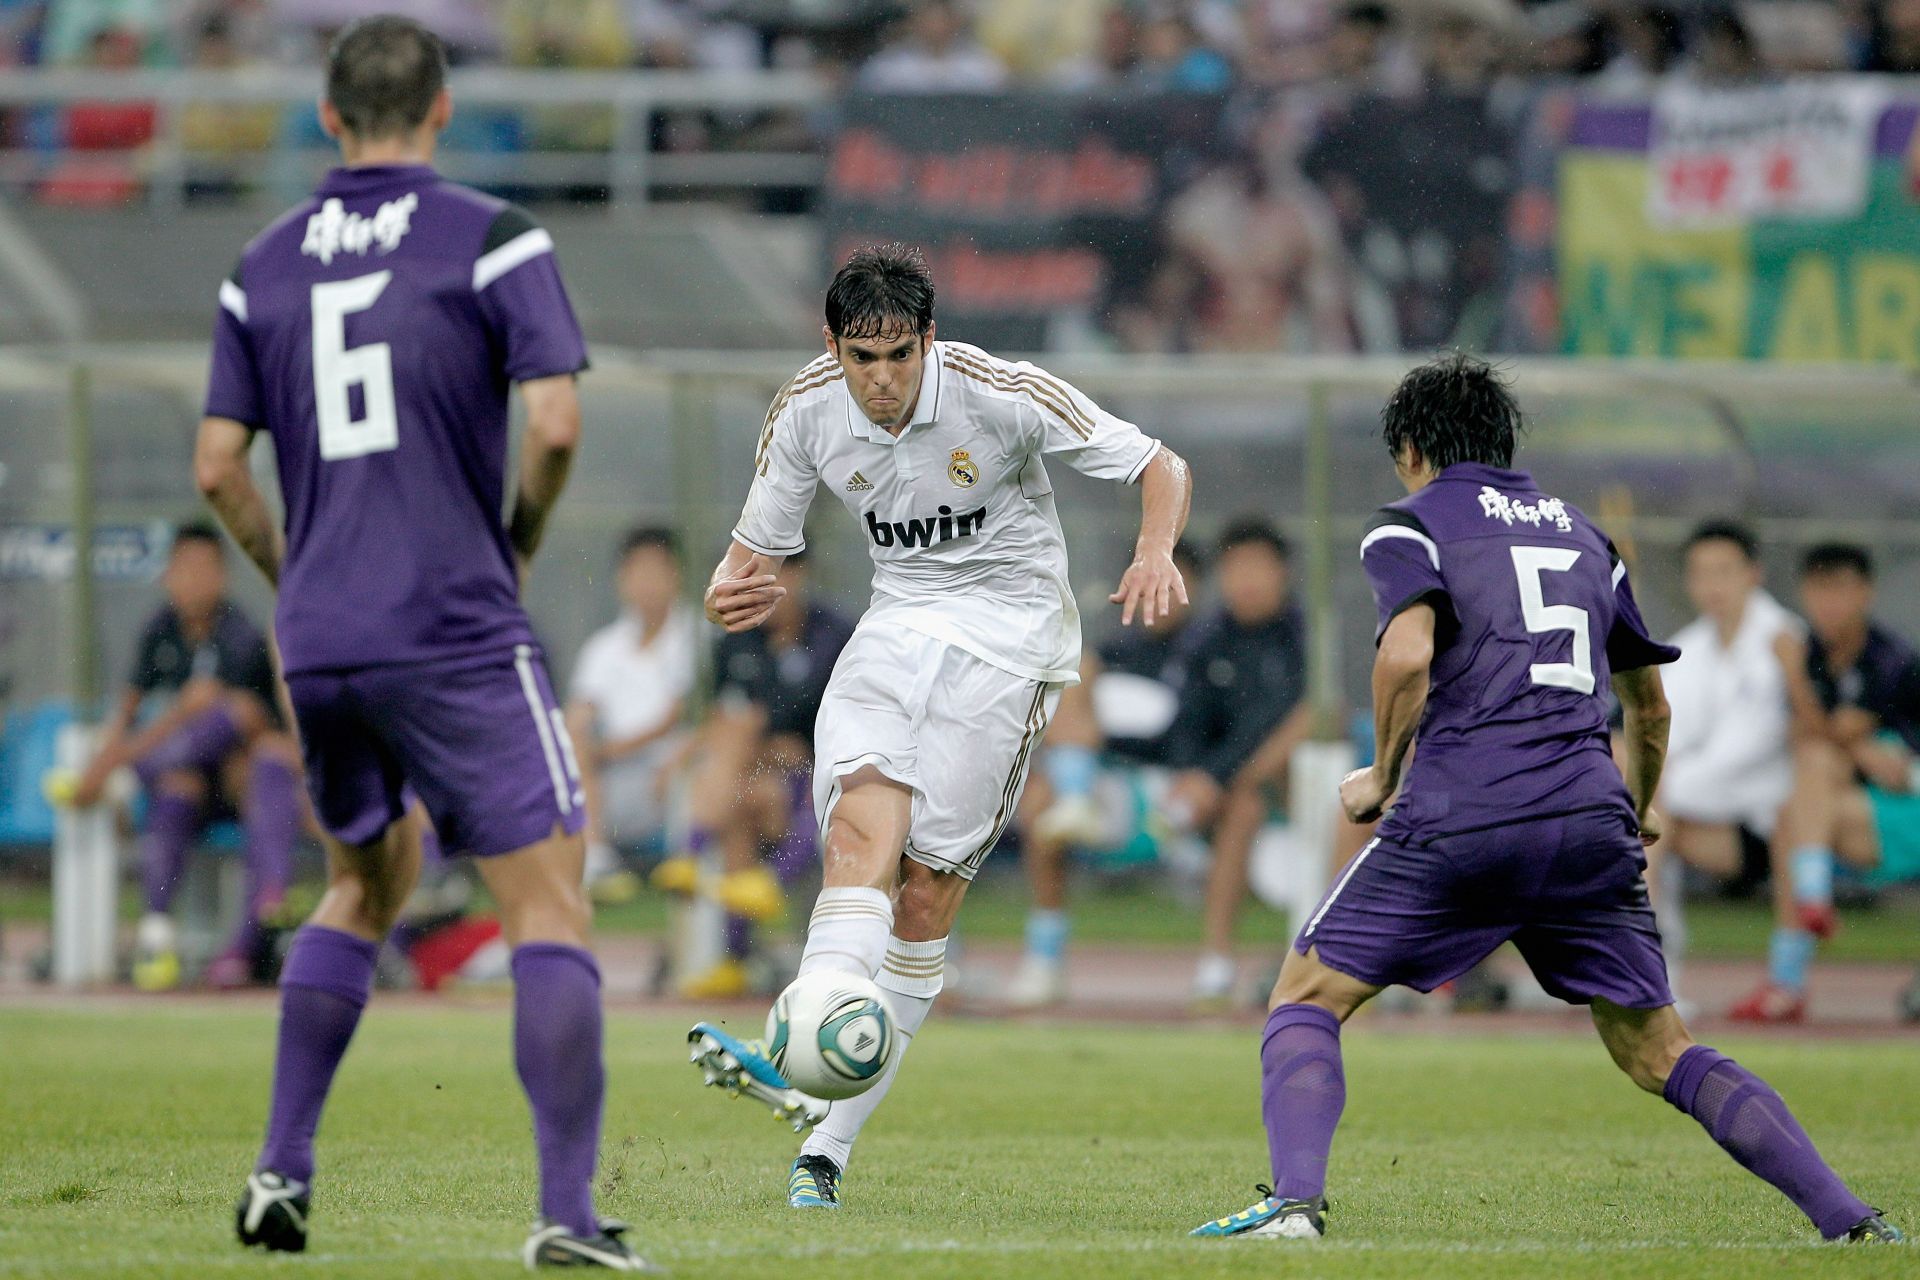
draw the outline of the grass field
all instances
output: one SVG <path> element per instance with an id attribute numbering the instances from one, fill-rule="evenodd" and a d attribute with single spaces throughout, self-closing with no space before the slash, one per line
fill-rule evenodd
<path id="1" fill-rule="evenodd" d="M 1733 1166 L 1690 1121 L 1625 1084 L 1587 1037 L 1430 1036 L 1359 1026 L 1347 1037 L 1351 1103 L 1334 1155 L 1332 1238 L 1317 1246 L 1188 1242 L 1183 1233 L 1202 1219 L 1243 1207 L 1265 1175 L 1253 1031 L 934 1021 L 918 1041 L 900 1085 L 862 1143 L 838 1215 L 795 1216 L 780 1199 L 792 1138 L 756 1108 L 701 1089 L 683 1057 L 682 1020 L 617 1014 L 609 1025 L 610 1098 L 602 1178 L 601 1211 L 633 1220 L 645 1248 L 683 1277 L 1084 1277 L 1589 1277 L 1920 1276 L 1920 1249 L 1824 1249 L 1783 1199 Z M 265 1001 L 224 1007 L 184 1002 L 0 1009 L 0 1276 L 470 1277 L 510 1275 L 533 1197 L 528 1124 L 508 1063 L 506 1006 L 376 1003 L 346 1064 L 323 1132 L 313 1251 L 295 1259 L 247 1255 L 231 1243 L 230 1205 L 262 1129 L 273 1016 Z M 1910 1044 L 1780 1040 L 1722 1044 L 1781 1087 L 1836 1165 L 1872 1200 L 1910 1226 L 1920 1220 L 1920 1059 Z"/>

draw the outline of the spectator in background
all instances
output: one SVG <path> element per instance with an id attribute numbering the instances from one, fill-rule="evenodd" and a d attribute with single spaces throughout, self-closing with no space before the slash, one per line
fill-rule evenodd
<path id="1" fill-rule="evenodd" d="M 1768 70 L 1754 37 L 1737 9 L 1727 4 L 1712 4 L 1703 9 L 1697 19 L 1696 33 L 1691 45 L 1687 73 L 1704 85 L 1730 87 L 1752 82 L 1766 75 Z"/>
<path id="2" fill-rule="evenodd" d="M 1537 74 L 1556 77 L 1585 77 L 1601 73 L 1607 65 L 1606 37 L 1609 30 L 1608 22 L 1581 0 L 1555 0 L 1529 10 L 1531 60 L 1530 69 Z"/>
<path id="3" fill-rule="evenodd" d="M 270 147 L 279 129 L 279 110 L 276 106 L 211 101 L 185 103 L 181 111 L 181 139 L 189 158 L 188 198 L 206 200 L 229 200 L 244 193 L 254 175 L 249 171 Z M 189 66 L 196 71 L 229 73 L 245 65 L 228 16 L 217 10 L 206 17 L 195 35 Z"/>
<path id="4" fill-rule="evenodd" d="M 702 863 L 709 849 L 717 851 L 723 871 L 715 894 L 728 913 L 726 957 L 706 973 L 677 975 L 680 992 L 686 996 L 720 998 L 745 994 L 752 988 L 753 924 L 775 919 L 784 911 L 785 887 L 811 868 L 818 850 L 811 798 L 812 735 L 821 700 L 836 659 L 852 633 L 852 622 L 810 598 L 808 560 L 805 551 L 788 556 L 775 574 L 786 592 L 763 627 L 721 637 L 715 652 L 715 701 L 701 734 L 691 787 L 691 820 L 687 853 L 657 867 L 653 883 L 664 891 L 693 895 L 707 883 Z"/>
<path id="5" fill-rule="evenodd" d="M 1130 81 L 1140 61 L 1140 20 L 1130 4 L 1114 4 L 1101 15 L 1096 37 L 1089 49 L 1055 63 L 1046 75 L 1048 86 L 1067 91 L 1110 90 Z"/>
<path id="6" fill-rule="evenodd" d="M 990 92 L 1005 87 L 1008 77 L 1005 65 L 969 35 L 966 15 L 955 0 L 918 0 L 895 34 L 858 72 L 855 86 L 866 91 L 897 93 L 945 93 Z"/>
<path id="7" fill-rule="evenodd" d="M 1141 92 L 1224 93 L 1233 83 L 1233 66 L 1219 52 L 1203 43 L 1189 15 L 1175 7 L 1163 7 L 1151 13 L 1142 28 L 1139 41 L 1140 57 L 1132 77 L 1132 87 Z"/>
<path id="8" fill-rule="evenodd" d="M 1664 4 L 1629 4 L 1615 13 L 1612 19 L 1612 30 L 1616 52 L 1601 73 L 1600 80 L 1606 87 L 1625 92 L 1647 92 L 1680 64 L 1685 48 L 1683 22 L 1677 10 Z"/>
<path id="9" fill-rule="evenodd" d="M 1399 35 L 1394 14 L 1385 4 L 1364 0 L 1344 6 L 1335 19 L 1325 43 L 1324 68 L 1326 78 L 1347 89 L 1402 96 L 1417 90 L 1419 79 L 1418 63 Z"/>
<path id="10" fill-rule="evenodd" d="M 1063 67 L 1093 61 L 1110 19 L 1117 13 L 1127 17 L 1128 0 L 982 0 L 977 7 L 976 32 L 984 47 L 1018 78 L 1029 81 L 1056 81 Z"/>
<path id="11" fill-rule="evenodd" d="M 601 902 L 629 899 L 638 886 L 620 856 L 656 858 L 665 852 L 666 796 L 671 767 L 682 747 L 681 727 L 696 677 L 699 618 L 681 599 L 680 546 L 672 530 L 644 525 L 629 532 L 620 544 L 615 583 L 622 614 L 587 640 L 575 664 L 565 718 L 577 748 L 587 811 L 587 881 L 589 890 Z"/>
<path id="12" fill-rule="evenodd" d="M 41 200 L 58 205 L 105 206 L 126 203 L 142 194 L 145 155 L 154 137 L 157 108 L 149 101 L 75 102 L 64 114 L 62 129 L 65 151 L 38 190 Z M 131 71 L 141 66 L 143 36 L 130 27 L 110 27 L 97 31 L 90 40 L 88 66 L 99 71 Z"/>
<path id="13" fill-rule="evenodd" d="M 1237 975 L 1232 955 L 1234 926 L 1248 891 L 1248 865 L 1253 842 L 1269 814 L 1295 748 L 1308 737 L 1312 723 L 1305 699 L 1305 625 L 1290 599 L 1290 553 L 1284 539 L 1265 521 L 1252 519 L 1232 523 L 1219 539 L 1215 575 L 1223 610 L 1192 643 L 1178 716 L 1168 734 L 1166 758 L 1176 772 L 1165 803 L 1169 817 L 1181 828 L 1209 833 L 1213 859 L 1206 889 L 1205 939 L 1192 990 L 1197 1001 L 1210 1005 L 1231 999 Z"/>
<path id="14" fill-rule="evenodd" d="M 49 0 L 41 50 L 44 64 L 102 66 L 98 38 L 110 31 L 122 36 L 131 55 L 130 61 L 116 62 L 112 70 L 140 65 L 150 48 L 156 54 L 163 53 L 170 9 L 167 0 Z"/>
<path id="15" fill-rule="evenodd" d="M 1169 739 L 1188 674 L 1192 608 L 1175 597 L 1168 611 L 1139 628 L 1120 628 L 1082 660 L 1080 684 L 1067 688 L 1048 728 L 1036 776 L 1031 778 L 1018 815 L 1023 861 L 1033 896 L 1022 967 L 1007 990 L 1008 1002 L 1021 1009 L 1061 1003 L 1067 996 L 1066 974 L 1068 854 L 1075 849 L 1091 853 L 1110 865 L 1131 866 L 1156 861 L 1168 824 L 1162 810 L 1171 775 L 1166 767 Z M 1192 599 L 1200 594 L 1204 569 L 1197 548 L 1181 540 L 1172 554 Z"/>
<path id="16" fill-rule="evenodd" d="M 1804 625 L 1763 588 L 1757 540 L 1747 528 L 1729 521 L 1709 521 L 1693 531 L 1684 548 L 1686 593 L 1700 616 L 1670 639 L 1682 655 L 1662 673 L 1672 713 L 1667 762 L 1657 808 L 1666 820 L 1664 836 L 1648 853 L 1647 881 L 1654 890 L 1670 972 L 1676 975 L 1685 948 L 1680 874 L 1682 862 L 1726 881 L 1742 875 L 1748 849 L 1765 850 L 1793 785 L 1793 727 L 1819 714 L 1807 679 Z"/>
<path id="17" fill-rule="evenodd" d="M 1920 877 L 1920 678 L 1920 654 L 1873 620 L 1874 574 L 1866 549 L 1842 543 L 1811 547 L 1802 565 L 1801 598 L 1811 631 L 1806 666 L 1823 717 L 1795 748 L 1794 783 L 1772 850 L 1776 924 L 1769 953 L 1767 981 L 1730 1011 L 1734 1019 L 1758 1022 L 1799 1022 L 1806 1015 L 1806 975 L 1818 943 L 1836 930 L 1832 893 L 1835 859 L 1879 882 Z"/>
<path id="18" fill-rule="evenodd" d="M 1867 30 L 1860 62 L 1860 70 L 1901 74 L 1920 74 L 1920 0 L 1872 0 L 1868 9 Z"/>
<path id="19" fill-rule="evenodd" d="M 237 810 L 244 824 L 248 879 L 247 918 L 206 976 L 214 985 L 238 986 L 257 977 L 270 963 L 268 926 L 278 913 L 291 878 L 293 852 L 302 820 L 298 750 L 281 723 L 275 674 L 265 635 L 228 599 L 224 544 L 213 526 L 195 522 L 179 527 L 163 578 L 167 600 L 143 630 L 128 683 L 104 731 L 99 751 L 76 785 L 75 806 L 95 805 L 116 768 L 132 766 L 148 800 L 139 847 L 146 906 L 136 939 L 135 983 L 144 990 L 164 990 L 178 984 L 181 969 L 169 912 L 191 846 L 209 820 Z"/>

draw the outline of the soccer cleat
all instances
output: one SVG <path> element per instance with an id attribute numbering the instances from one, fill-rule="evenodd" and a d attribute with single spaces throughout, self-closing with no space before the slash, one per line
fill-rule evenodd
<path id="1" fill-rule="evenodd" d="M 1806 1018 L 1806 1001 L 1804 995 L 1769 983 L 1764 983 L 1729 1009 L 1728 1016 L 1732 1021 L 1769 1025 L 1787 1025 L 1803 1023 Z"/>
<path id="2" fill-rule="evenodd" d="M 1274 1196 L 1271 1188 L 1262 1185 L 1255 1187 L 1265 1198 L 1239 1213 L 1203 1224 L 1190 1232 L 1190 1236 L 1200 1238 L 1320 1239 L 1324 1236 L 1327 1203 L 1323 1197 L 1310 1200 L 1283 1200 Z"/>
<path id="3" fill-rule="evenodd" d="M 1028 955 L 1007 989 L 1006 1000 L 1014 1009 L 1035 1010 L 1065 1003 L 1068 995 L 1065 965 L 1060 961 Z"/>
<path id="4" fill-rule="evenodd" d="M 701 878 L 699 862 L 689 854 L 663 860 L 655 867 L 650 877 L 651 886 L 662 892 L 691 896 L 699 890 Z"/>
<path id="5" fill-rule="evenodd" d="M 1794 906 L 1795 916 L 1800 927 L 1822 941 L 1830 941 L 1838 932 L 1839 922 L 1835 907 L 1831 902 L 1801 901 Z"/>
<path id="6" fill-rule="evenodd" d="M 776 921 L 783 916 L 786 906 L 785 896 L 774 873 L 765 867 L 752 867 L 728 873 L 721 877 L 715 891 L 715 897 L 728 912 L 756 922 Z"/>
<path id="7" fill-rule="evenodd" d="M 310 1187 L 270 1170 L 251 1173 L 236 1211 L 236 1233 L 243 1246 L 259 1246 L 275 1252 L 302 1252 L 306 1248 L 310 1202 Z"/>
<path id="8" fill-rule="evenodd" d="M 679 994 L 685 998 L 701 1000 L 736 999 L 749 994 L 752 988 L 751 977 L 745 965 L 738 959 L 728 958 L 720 961 L 702 972 L 688 976 L 678 984 Z"/>
<path id="9" fill-rule="evenodd" d="M 731 1096 L 747 1095 L 767 1105 L 778 1119 L 790 1124 L 797 1133 L 822 1121 L 827 1115 L 830 1104 L 795 1090 L 766 1056 L 760 1040 L 744 1041 L 711 1024 L 703 1022 L 696 1024 L 687 1037 L 692 1047 L 691 1062 L 703 1070 L 705 1085 L 723 1088 Z"/>
<path id="10" fill-rule="evenodd" d="M 631 1228 L 624 1222 L 602 1219 L 597 1234 L 581 1237 L 563 1226 L 542 1220 L 538 1221 L 522 1249 L 522 1259 L 529 1270 L 551 1267 L 597 1267 L 615 1271 L 644 1274 L 664 1274 L 663 1270 L 647 1261 L 620 1237 Z"/>
<path id="11" fill-rule="evenodd" d="M 1845 1239 L 1847 1243 L 1892 1244 L 1906 1243 L 1906 1237 L 1898 1227 L 1888 1222 L 1877 1212 L 1863 1219 L 1850 1228 Z"/>
<path id="12" fill-rule="evenodd" d="M 791 1168 L 788 1188 L 789 1206 L 796 1209 L 820 1208 L 835 1209 L 839 1207 L 837 1186 L 842 1171 L 828 1157 L 817 1155 L 800 1155 Z"/>

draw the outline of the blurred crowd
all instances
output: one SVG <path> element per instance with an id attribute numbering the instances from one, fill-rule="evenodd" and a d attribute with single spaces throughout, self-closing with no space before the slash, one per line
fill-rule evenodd
<path id="1" fill-rule="evenodd" d="M 821 67 L 877 89 L 916 91 L 989 90 L 1013 84 L 1198 90 L 1340 82 L 1391 93 L 1415 91 L 1427 78 L 1470 88 L 1502 75 L 1587 75 L 1631 87 L 1673 74 L 1725 81 L 1776 72 L 1847 70 L 1920 71 L 1920 5 L 1913 0 L 1258 0 L 198 0 L 0 0 L 0 54 L 9 65 L 223 67 L 313 64 L 319 42 L 356 16 L 383 11 L 407 11 L 440 31 L 460 63 L 585 69 Z"/>

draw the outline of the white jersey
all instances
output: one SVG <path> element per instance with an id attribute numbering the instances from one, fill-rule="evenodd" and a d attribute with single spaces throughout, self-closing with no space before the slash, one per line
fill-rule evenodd
<path id="1" fill-rule="evenodd" d="M 1088 476 L 1134 483 L 1158 450 L 1159 443 L 1033 364 L 1002 361 L 973 346 L 943 341 L 931 344 L 913 417 L 896 437 L 869 421 L 849 392 L 840 366 L 829 354 L 807 365 L 773 401 L 759 445 L 755 478 L 733 538 L 766 555 L 788 555 L 804 547 L 803 524 L 817 486 L 829 486 L 861 524 L 874 564 L 873 595 L 862 625 L 886 621 L 943 641 L 1026 680 L 1075 683 L 1081 650 L 1079 619 L 1044 457 L 1055 454 Z"/>

